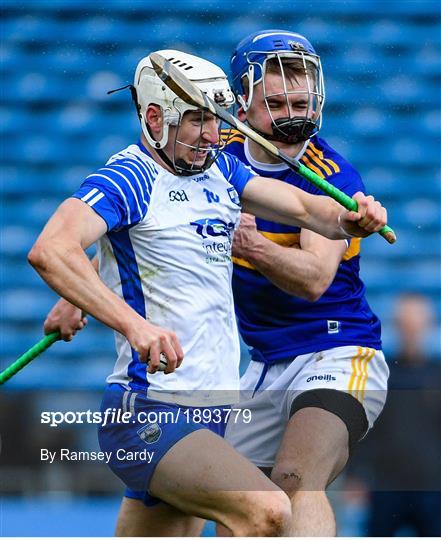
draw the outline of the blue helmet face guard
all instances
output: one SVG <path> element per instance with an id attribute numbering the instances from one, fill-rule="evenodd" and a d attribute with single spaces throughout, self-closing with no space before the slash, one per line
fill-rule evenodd
<path id="1" fill-rule="evenodd" d="M 268 139 L 293 144 L 307 140 L 317 133 L 321 127 L 322 113 L 325 97 L 323 74 L 320 59 L 307 39 L 299 34 L 278 30 L 269 30 L 254 34 L 243 40 L 238 46 L 231 59 L 231 66 L 233 78 L 233 89 L 241 106 L 247 112 L 252 102 L 255 84 L 263 83 L 263 94 L 267 110 L 272 122 L 272 134 L 259 132 Z M 293 95 L 306 97 L 308 105 L 305 116 L 292 116 L 289 97 Z M 275 97 L 285 99 L 288 116 L 281 118 L 275 118 L 267 101 Z M 268 72 L 279 74 L 281 81 L 281 91 L 276 93 L 269 93 L 266 83 Z M 301 86 L 292 84 L 292 69 L 295 65 L 295 80 L 301 74 L 304 84 Z"/>

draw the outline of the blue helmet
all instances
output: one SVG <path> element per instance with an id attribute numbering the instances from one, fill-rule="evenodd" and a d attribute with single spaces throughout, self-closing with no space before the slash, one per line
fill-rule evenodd
<path id="1" fill-rule="evenodd" d="M 294 32 L 270 29 L 257 32 L 250 35 L 239 43 L 231 58 L 232 86 L 239 102 L 246 112 L 252 101 L 254 86 L 263 80 L 265 87 L 265 76 L 267 61 L 273 59 L 279 63 L 281 76 L 285 78 L 283 64 L 291 59 L 300 59 L 304 68 L 305 74 L 308 78 L 308 93 L 315 111 L 312 119 L 303 120 L 302 135 L 304 141 L 319 131 L 321 124 L 321 114 L 325 98 L 323 76 L 320 58 L 309 41 L 303 36 Z M 283 136 L 280 127 L 283 123 L 272 120 L 275 128 L 274 140 L 295 139 L 294 135 Z M 288 117 L 283 124 L 287 131 L 292 131 L 292 126 L 296 123 L 296 133 L 301 119 Z M 309 77 L 308 72 L 314 72 L 314 77 Z M 286 97 L 290 92 L 285 92 Z M 244 81 L 248 83 L 244 87 Z M 287 142 L 297 142 L 291 140 Z M 244 98 L 244 94 L 248 95 Z"/>

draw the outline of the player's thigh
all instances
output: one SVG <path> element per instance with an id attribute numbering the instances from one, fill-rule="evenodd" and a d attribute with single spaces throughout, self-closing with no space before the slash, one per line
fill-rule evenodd
<path id="1" fill-rule="evenodd" d="M 316 491 L 324 489 L 341 471 L 344 467 L 349 456 L 347 426 L 338 416 L 324 409 L 313 407 L 299 409 L 289 421 L 282 440 L 271 476 L 273 481 L 291 495 L 299 489 Z"/>
<path id="2" fill-rule="evenodd" d="M 220 437 L 205 429 L 192 433 L 176 443 L 160 461 L 153 475 L 150 486 L 150 493 L 186 513 L 214 520 L 230 528 L 239 522 L 252 521 L 255 513 L 275 502 L 276 507 L 285 504 L 284 494 L 265 475 Z"/>
<path id="3" fill-rule="evenodd" d="M 116 529 L 116 537 L 157 537 L 168 536 L 172 537 L 199 536 L 204 526 L 205 520 L 194 516 L 188 515 L 173 507 L 165 503 L 159 503 L 152 506 L 147 506 L 140 500 L 124 497 L 121 504 Z"/>

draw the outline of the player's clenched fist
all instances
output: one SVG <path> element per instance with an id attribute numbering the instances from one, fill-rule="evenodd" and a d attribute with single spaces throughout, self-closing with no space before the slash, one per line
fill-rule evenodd
<path id="1" fill-rule="evenodd" d="M 352 198 L 357 201 L 359 211 L 355 212 L 348 211 L 344 212 L 340 215 L 340 226 L 350 235 L 356 237 L 364 237 L 368 236 L 374 232 L 377 232 L 387 224 L 387 212 L 385 208 L 370 195 L 366 196 L 361 192 L 357 192 Z"/>
<path id="2" fill-rule="evenodd" d="M 184 355 L 178 339 L 175 333 L 157 326 L 153 325 L 144 319 L 140 318 L 132 325 L 125 335 L 134 350 L 138 353 L 140 361 L 148 363 L 148 373 L 152 374 L 159 370 L 163 370 L 166 375 L 172 372 L 181 365 Z M 166 360 L 166 367 L 163 369 L 164 356 Z"/>

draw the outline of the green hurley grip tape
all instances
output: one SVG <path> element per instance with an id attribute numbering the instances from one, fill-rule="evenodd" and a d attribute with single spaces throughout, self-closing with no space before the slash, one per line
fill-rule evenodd
<path id="1" fill-rule="evenodd" d="M 61 337 L 59 332 L 54 332 L 45 336 L 21 356 L 12 364 L 10 366 L 0 373 L 0 385 L 4 384 L 8 380 L 48 348 Z"/>
<path id="2" fill-rule="evenodd" d="M 299 163 L 298 173 L 307 179 L 312 183 L 339 203 L 348 210 L 353 211 L 357 211 L 358 207 L 357 202 L 353 199 L 321 177 L 305 166 Z M 377 232 L 382 236 L 390 243 L 394 243 L 396 240 L 396 236 L 392 228 L 387 225 Z"/>

